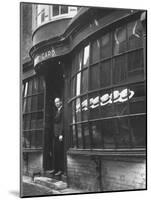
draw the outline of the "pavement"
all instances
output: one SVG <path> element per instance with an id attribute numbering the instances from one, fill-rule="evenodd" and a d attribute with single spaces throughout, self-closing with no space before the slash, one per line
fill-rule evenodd
<path id="1" fill-rule="evenodd" d="M 22 198 L 23 196 L 25 197 L 36 196 L 53 195 L 70 194 L 82 193 L 85 191 L 78 190 L 73 188 L 69 188 L 66 182 L 58 180 L 52 178 L 44 177 L 35 177 L 33 181 L 32 178 L 27 176 L 23 176 L 22 193 Z"/>

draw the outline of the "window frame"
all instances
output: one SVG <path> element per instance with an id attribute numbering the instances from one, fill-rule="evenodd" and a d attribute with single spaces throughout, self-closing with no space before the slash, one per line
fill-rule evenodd
<path id="1" fill-rule="evenodd" d="M 23 140 L 23 152 L 30 151 L 42 151 L 44 142 L 43 140 L 44 128 L 44 116 L 45 110 L 44 112 L 45 106 L 44 102 L 45 96 L 45 85 L 43 76 L 39 77 L 35 75 L 29 79 L 28 79 L 22 84 L 25 85 L 27 88 L 27 93 L 28 93 L 29 82 L 31 81 L 31 94 L 27 94 L 28 95 L 24 96 L 25 92 L 25 88 L 23 91 L 23 110 L 24 108 L 24 104 L 25 100 L 27 105 L 28 103 L 28 101 L 26 101 L 30 98 L 31 99 L 31 103 L 30 107 L 28 111 L 22 110 L 23 120 L 22 134 Z M 37 134 L 40 134 L 41 139 L 42 137 L 41 143 L 42 144 L 37 146 L 36 139 L 35 141 L 35 145 L 33 148 L 32 138 L 32 134 L 35 138 Z M 43 97 L 43 107 L 42 109 L 38 109 L 38 103 L 39 99 L 38 97 L 42 95 Z M 32 110 L 32 102 L 34 97 L 37 97 L 37 106 L 35 110 Z M 37 85 L 37 90 L 35 93 L 34 89 L 34 85 L 36 81 Z M 39 114 L 43 117 L 42 118 L 38 118 L 38 114 Z M 33 114 L 34 115 L 36 116 L 33 118 Z M 37 124 L 39 125 L 38 128 L 36 124 Z M 33 120 L 35 122 L 32 122 L 32 118 Z M 27 143 L 29 144 L 27 145 L 26 145 L 26 141 Z M 39 120 L 40 120 L 40 122 L 36 121 Z M 29 138 L 29 141 L 27 142 L 27 141 Z M 40 123 L 40 126 L 39 124 L 37 123 Z M 41 90 L 43 91 L 38 91 Z M 27 125 L 28 122 L 28 127 Z"/>
<path id="2" fill-rule="evenodd" d="M 87 96 L 88 108 L 88 120 L 82 121 L 80 122 L 70 123 L 71 128 L 72 126 L 72 125 L 88 123 L 89 127 L 90 126 L 90 123 L 99 121 L 100 120 L 106 120 L 112 118 L 113 117 L 111 117 L 92 119 L 90 119 L 90 115 L 89 100 L 90 100 L 89 96 L 96 92 L 100 92 L 106 89 L 109 89 L 114 90 L 114 88 L 130 86 L 136 84 L 138 84 L 143 83 L 145 86 L 145 79 L 143 78 L 140 80 L 134 81 L 130 81 L 129 82 L 128 77 L 125 82 L 121 82 L 114 84 L 113 83 L 113 61 L 114 59 L 119 57 L 120 56 L 125 56 L 126 62 L 126 73 L 128 73 L 128 54 L 132 52 L 141 51 L 143 50 L 143 47 L 138 47 L 131 49 L 129 49 L 128 30 L 128 24 L 135 20 L 132 20 L 124 25 L 125 28 L 126 26 L 126 49 L 124 52 L 114 55 L 113 50 L 113 42 L 114 44 L 113 37 L 114 39 L 113 34 L 117 27 L 117 26 L 113 28 L 110 32 L 103 33 L 102 36 L 103 36 L 106 34 L 111 33 L 110 40 L 111 38 L 111 42 L 112 54 L 111 53 L 110 57 L 102 58 L 101 60 L 101 56 L 100 54 L 100 58 L 95 62 L 91 62 L 92 56 L 91 58 L 92 50 L 91 52 L 92 45 L 94 42 L 98 40 L 98 36 L 94 41 L 94 39 L 90 39 L 88 43 L 87 41 L 87 44 L 90 44 L 90 50 L 89 65 L 87 66 L 88 70 L 88 91 L 81 94 L 81 93 L 77 96 L 71 96 L 71 98 L 68 102 L 69 104 L 74 101 L 78 98 L 82 99 L 85 95 Z M 111 62 L 111 84 L 108 86 L 92 90 L 90 90 L 90 68 L 97 64 L 102 65 L 100 64 L 108 60 L 112 61 Z M 136 113 L 130 114 L 130 113 L 126 115 L 120 116 L 121 117 L 129 118 L 133 117 L 138 116 L 146 116 L 146 112 L 144 113 Z M 89 128 L 89 132 L 90 136 L 92 139 L 92 143 L 89 148 L 86 149 L 88 150 L 92 150 L 94 146 L 93 145 L 93 141 L 91 129 Z M 72 81 L 78 72 L 73 73 L 75 74 L 72 73 L 70 81 L 72 86 Z M 133 147 L 132 151 L 139 150 L 137 147 L 136 149 Z M 81 48 L 84 49 L 86 45 L 81 45 Z M 99 151 L 105 151 L 105 149 L 101 148 L 103 149 L 99 149 Z M 128 98 L 128 108 L 130 105 L 129 99 Z M 112 116 L 114 117 L 113 118 L 118 119 L 118 116 Z M 126 148 L 126 150 L 127 151 L 131 150 L 129 149 L 131 148 Z M 145 66 L 143 66 L 143 74 Z M 80 150 L 84 151 L 85 148 L 81 149 Z M 80 72 L 84 71 L 81 68 Z M 77 150 L 79 150 L 77 145 L 76 151 Z M 116 150 L 120 150 L 121 149 L 115 149 L 112 151 Z M 125 149 L 122 149 L 121 151 L 125 150 Z M 128 119 L 128 120 L 129 121 L 131 119 Z M 143 149 L 143 148 L 144 147 L 140 148 Z M 81 114 L 82 116 L 82 111 Z M 100 52 L 101 53 L 101 49 Z"/>

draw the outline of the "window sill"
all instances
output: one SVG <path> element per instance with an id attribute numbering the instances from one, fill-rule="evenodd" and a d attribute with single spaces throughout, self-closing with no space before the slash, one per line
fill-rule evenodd
<path id="1" fill-rule="evenodd" d="M 94 150 L 90 149 L 76 149 L 70 148 L 67 152 L 67 154 L 83 155 L 88 156 L 146 156 L 146 150 L 145 148 L 125 149 L 92 149 Z"/>
<path id="2" fill-rule="evenodd" d="M 43 148 L 23 148 L 23 152 L 42 152 L 43 150 Z"/>

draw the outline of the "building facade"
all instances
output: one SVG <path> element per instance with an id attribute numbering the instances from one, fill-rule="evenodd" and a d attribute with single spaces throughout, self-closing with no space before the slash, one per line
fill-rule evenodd
<path id="1" fill-rule="evenodd" d="M 142 189 L 146 189 L 146 16 L 146 12 L 142 10 L 103 8 L 74 7 L 59 5 L 48 5 L 32 4 L 33 17 L 32 22 L 33 31 L 32 36 L 32 47 L 29 52 L 32 59 L 32 67 L 24 66 L 23 93 L 23 135 L 24 173 L 30 174 L 34 171 L 39 170 L 43 173 L 53 168 L 53 156 L 50 156 L 50 152 L 53 152 L 53 102 L 55 97 L 60 97 L 63 101 L 64 112 L 63 116 L 64 124 L 64 164 L 69 186 L 92 192 L 103 191 Z"/>

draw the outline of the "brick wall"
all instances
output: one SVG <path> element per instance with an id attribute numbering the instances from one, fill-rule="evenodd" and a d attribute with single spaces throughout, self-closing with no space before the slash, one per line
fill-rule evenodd
<path id="1" fill-rule="evenodd" d="M 102 171 L 101 176 L 102 174 L 102 187 L 104 191 L 117 190 L 122 190 L 141 189 L 145 189 L 146 185 L 145 186 L 146 181 L 145 176 L 146 178 L 146 172 L 145 174 L 146 169 L 145 162 L 143 159 L 129 158 L 128 160 L 128 158 L 124 160 L 122 159 L 121 161 L 120 159 L 116 160 L 107 159 L 107 160 L 104 159 L 101 161 L 102 165 L 101 164 Z"/>
<path id="2" fill-rule="evenodd" d="M 146 175 L 145 170 L 146 170 L 145 161 L 144 159 L 140 159 L 128 157 L 127 158 L 123 157 L 113 158 L 115 157 L 109 158 L 105 157 L 107 158 L 101 157 L 103 158 L 97 158 L 100 164 L 99 168 L 96 168 L 96 163 L 93 159 L 92 157 L 80 155 L 73 155 L 69 154 L 67 157 L 67 173 L 69 186 L 80 189 L 84 190 L 85 192 L 90 191 L 88 192 L 107 191 L 129 190 L 138 189 L 145 189 L 146 185 L 145 186 L 146 181 L 145 179 Z"/>
<path id="3" fill-rule="evenodd" d="M 24 162 L 23 170 L 24 174 L 26 174 L 31 175 L 33 171 L 42 171 L 43 169 L 43 164 L 42 166 L 43 162 L 43 157 L 42 153 L 36 152 L 32 152 L 34 153 L 28 153 L 28 161 L 26 163 Z"/>
<path id="4" fill-rule="evenodd" d="M 81 189 L 87 192 L 88 191 L 90 191 L 95 192 L 100 191 L 99 182 L 97 178 L 99 174 L 96 171 L 96 165 L 95 163 L 90 157 L 78 155 L 68 155 L 67 158 L 67 173 L 69 186 L 72 186 L 70 187 Z"/>

